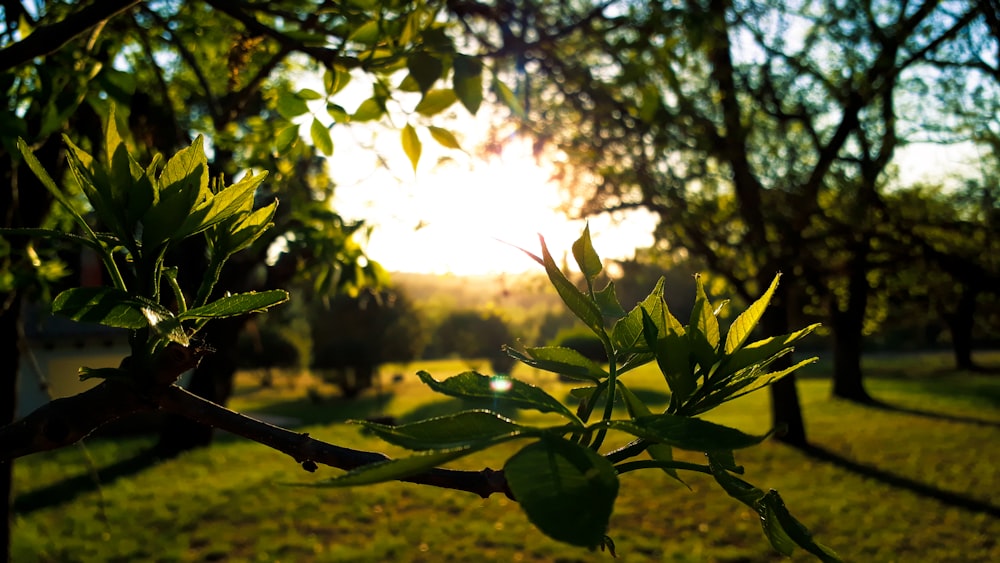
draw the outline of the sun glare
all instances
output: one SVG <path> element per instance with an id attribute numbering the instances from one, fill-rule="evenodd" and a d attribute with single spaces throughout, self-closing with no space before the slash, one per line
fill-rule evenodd
<path id="1" fill-rule="evenodd" d="M 518 247 L 537 254 L 541 251 L 538 236 L 542 235 L 556 259 L 560 260 L 583 230 L 584 221 L 571 221 L 558 209 L 562 203 L 558 187 L 548 180 L 551 172 L 535 161 L 527 142 L 513 142 L 498 156 L 485 161 L 469 157 L 467 162 L 424 166 L 424 156 L 418 173 L 409 181 L 369 178 L 352 185 L 338 187 L 334 204 L 337 211 L 351 218 L 362 219 L 374 227 L 367 247 L 369 255 L 391 271 L 468 275 L 537 271 L 539 266 Z M 590 220 L 592 237 L 599 253 L 606 258 L 631 257 L 636 247 L 652 244 L 653 217 L 647 213 L 634 213 L 617 221 L 605 215 Z"/>

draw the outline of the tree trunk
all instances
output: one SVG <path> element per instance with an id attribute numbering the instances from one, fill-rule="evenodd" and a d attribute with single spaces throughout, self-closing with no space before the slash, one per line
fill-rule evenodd
<path id="1" fill-rule="evenodd" d="M 775 428 L 782 428 L 775 438 L 785 443 L 797 447 L 803 447 L 808 444 L 794 375 L 790 375 L 770 385 L 772 423 Z M 789 322 L 787 298 L 788 292 L 787 287 L 779 284 L 771 303 L 762 319 L 762 326 L 769 337 L 789 333 Z M 792 365 L 791 354 L 777 360 L 771 367 L 772 370 L 780 370 Z"/>
<path id="2" fill-rule="evenodd" d="M 951 337 L 956 369 L 974 371 L 978 369 L 972 358 L 975 305 L 979 293 L 978 288 L 968 283 L 963 283 L 960 297 L 955 309 L 952 313 L 945 315 Z"/>
<path id="3" fill-rule="evenodd" d="M 20 335 L 18 328 L 21 302 L 19 294 L 13 293 L 0 296 L 0 357 L 8 359 L 0 363 L 0 426 L 14 421 L 17 406 L 18 386 L 18 376 L 20 357 L 19 345 Z M 0 526 L 0 554 L 5 562 L 10 560 L 11 538 L 12 527 L 11 508 L 13 497 L 13 462 L 1 462 L 0 467 L 0 497 L 3 503 L 4 522 Z"/>
<path id="4" fill-rule="evenodd" d="M 833 336 L 833 395 L 839 398 L 870 404 L 873 400 L 866 390 L 863 384 L 863 373 L 861 367 L 861 358 L 863 345 L 861 330 L 852 320 L 847 312 L 833 311 L 831 321 Z"/>
<path id="5" fill-rule="evenodd" d="M 221 405 L 225 405 L 232 393 L 238 358 L 237 342 L 246 320 L 246 316 L 213 320 L 207 325 L 204 333 L 205 341 L 214 351 L 203 359 L 192 375 L 188 390 L 199 396 Z M 209 445 L 212 441 L 214 429 L 181 417 L 167 416 L 164 421 L 159 441 L 155 448 L 157 454 L 166 457 L 172 457 L 182 452 Z"/>
<path id="6" fill-rule="evenodd" d="M 0 152 L 0 227 L 36 227 L 40 226 L 50 207 L 52 196 L 27 166 L 14 166 L 14 156 Z M 20 317 L 23 295 L 16 290 L 12 293 L 0 294 L 0 358 L 5 358 L 0 364 L 0 424 L 6 424 L 14 420 L 17 404 L 21 338 Z M 4 504 L 4 521 L 0 527 L 0 555 L 6 560 L 10 559 L 11 521 L 10 507 L 13 493 L 13 462 L 0 463 L 0 497 Z M 52 135 L 33 152 L 46 170 L 56 171 L 62 158 L 61 141 L 57 135 Z M 23 253 L 24 237 L 15 237 L 10 240 L 11 244 L 10 254 L 15 257 Z M 30 124 L 28 129 L 33 129 L 34 124 Z"/>
<path id="7" fill-rule="evenodd" d="M 862 403 L 874 403 L 873 399 L 866 390 L 863 384 L 863 373 L 861 367 L 861 358 L 863 350 L 863 327 L 870 288 L 867 279 L 869 242 L 866 240 L 858 242 L 848 265 L 848 292 L 847 303 L 841 307 L 834 298 L 831 302 L 831 327 L 833 334 L 833 396 Z"/>

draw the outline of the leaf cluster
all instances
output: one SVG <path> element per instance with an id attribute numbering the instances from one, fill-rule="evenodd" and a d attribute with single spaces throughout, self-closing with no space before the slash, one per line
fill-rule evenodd
<path id="1" fill-rule="evenodd" d="M 558 540 L 585 547 L 614 547 L 606 531 L 620 485 L 619 474 L 642 469 L 662 470 L 679 480 L 681 470 L 712 474 L 724 491 L 759 512 L 765 534 L 777 551 L 787 554 L 797 545 L 825 560 L 836 560 L 836 555 L 813 540 L 806 529 L 786 510 L 776 491 L 766 493 L 736 476 L 744 472 L 735 462 L 733 451 L 758 444 L 768 436 L 752 435 L 695 417 L 727 401 L 758 390 L 815 359 L 804 360 L 787 369 L 769 371 L 769 365 L 792 351 L 793 345 L 817 328 L 813 325 L 787 335 L 754 340 L 750 337 L 765 311 L 778 283 L 778 276 L 762 296 L 738 316 L 722 337 L 718 319 L 719 310 L 707 298 L 701 279 L 697 279 L 694 309 L 686 325 L 673 316 L 664 300 L 662 279 L 648 296 L 631 311 L 625 311 L 617 299 L 613 281 L 598 289 L 593 285 L 604 268 L 586 229 L 571 249 L 587 285 L 581 290 L 557 266 L 542 238 L 540 256 L 527 253 L 542 265 L 562 301 L 603 343 L 608 361 L 604 365 L 568 348 L 552 346 L 505 349 L 510 356 L 530 366 L 585 383 L 572 394 L 581 401 L 575 410 L 536 386 L 504 375 L 489 375 L 470 371 L 439 381 L 427 372 L 419 372 L 420 379 L 437 393 L 465 399 L 488 399 L 495 405 L 558 415 L 558 423 L 534 426 L 522 424 L 490 410 L 472 410 L 396 426 L 367 422 L 360 423 L 385 441 L 415 451 L 413 455 L 363 466 L 324 483 L 328 486 L 355 486 L 405 478 L 507 441 L 526 439 L 528 443 L 504 463 L 504 473 L 510 490 L 532 522 L 543 532 Z M 654 361 L 672 398 L 664 412 L 655 413 L 626 384 L 628 372 Z M 673 460 L 673 448 L 706 453 L 706 465 Z M 608 432 L 621 433 L 633 439 L 627 446 L 608 452 L 603 447 Z M 614 403 L 624 402 L 628 418 L 615 418 Z M 603 400 L 604 408 L 600 417 L 594 413 Z"/>
<path id="2" fill-rule="evenodd" d="M 71 288 L 57 295 L 52 304 L 53 311 L 76 320 L 134 331 L 130 367 L 107 370 L 81 369 L 81 377 L 113 377 L 127 380 L 140 378 L 170 342 L 189 347 L 192 337 L 211 319 L 234 316 L 264 310 L 288 299 L 285 290 L 246 293 L 213 298 L 213 290 L 223 266 L 232 255 L 248 247 L 270 227 L 278 201 L 255 209 L 254 194 L 267 175 L 247 173 L 241 180 L 226 187 L 222 179 L 210 180 L 202 136 L 164 162 L 158 155 L 143 168 L 130 153 L 118 130 L 113 107 L 105 131 L 105 158 L 96 158 L 65 137 L 70 173 L 95 213 L 100 228 L 94 229 L 47 172 L 22 138 L 17 144 L 24 161 L 76 223 L 81 235 L 45 229 L 10 229 L 6 233 L 69 239 L 95 250 L 111 280 L 112 286 Z M 193 236 L 203 236 L 207 243 L 208 271 L 191 303 L 177 282 L 178 267 L 165 264 L 167 252 Z"/>

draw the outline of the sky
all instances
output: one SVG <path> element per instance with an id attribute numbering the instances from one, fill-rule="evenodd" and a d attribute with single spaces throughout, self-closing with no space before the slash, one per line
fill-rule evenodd
<path id="1" fill-rule="evenodd" d="M 558 259 L 582 233 L 586 222 L 570 220 L 558 209 L 562 202 L 558 186 L 548 180 L 549 172 L 535 162 L 526 143 L 514 143 L 499 157 L 484 161 L 459 153 L 450 165 L 435 166 L 435 158 L 427 158 L 413 175 L 407 160 L 400 168 L 402 178 L 393 178 L 387 173 L 378 173 L 353 184 L 338 186 L 333 207 L 345 217 L 364 220 L 374 227 L 367 246 L 369 256 L 391 271 L 466 275 L 475 274 L 512 273 L 538 270 L 539 266 L 516 246 L 540 254 L 539 235 L 543 235 L 551 252 Z M 646 212 L 633 212 L 613 218 L 607 215 L 589 219 L 591 234 L 598 253 L 607 258 L 626 258 L 634 256 L 635 247 L 652 245 L 653 216 Z M 335 157 L 331 163 L 334 167 L 347 165 Z M 423 142 L 427 153 L 433 140 Z"/>
<path id="2" fill-rule="evenodd" d="M 400 132 L 407 121 L 406 113 L 394 113 L 392 127 L 333 126 L 334 153 L 329 159 L 330 172 L 337 184 L 332 207 L 347 220 L 362 220 L 373 228 L 366 245 L 368 256 L 390 271 L 466 275 L 533 272 L 542 268 L 518 247 L 540 255 L 539 235 L 543 236 L 551 253 L 559 261 L 583 231 L 588 222 L 570 219 L 559 208 L 563 202 L 558 185 L 548 179 L 552 171 L 533 157 L 529 140 L 510 138 L 501 154 L 489 158 L 474 156 L 478 146 L 486 140 L 489 124 L 503 117 L 484 105 L 474 118 L 456 102 L 453 117 L 433 116 L 430 123 L 453 130 L 464 150 L 445 149 L 432 139 L 427 129 L 412 119 L 422 143 L 422 155 L 415 171 L 401 147 Z M 636 248 L 652 245 L 656 218 L 646 210 L 589 218 L 592 241 L 601 258 L 631 258 Z M 351 112 L 371 91 L 360 87 L 356 98 L 339 100 Z M 379 157 L 388 166 L 379 166 Z"/>

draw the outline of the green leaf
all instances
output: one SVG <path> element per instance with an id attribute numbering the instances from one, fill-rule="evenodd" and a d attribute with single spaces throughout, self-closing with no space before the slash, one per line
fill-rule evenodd
<path id="1" fill-rule="evenodd" d="M 336 65 L 333 69 L 328 69 L 324 74 L 324 86 L 327 91 L 328 95 L 333 95 L 344 89 L 351 80 L 351 76 L 348 70 Z"/>
<path id="2" fill-rule="evenodd" d="M 469 371 L 438 382 L 427 371 L 418 371 L 418 377 L 434 391 L 453 397 L 473 399 L 487 399 L 510 406 L 560 414 L 577 424 L 582 424 L 572 412 L 558 400 L 548 394 L 542 389 L 513 378 L 502 378 L 503 386 L 497 384 L 501 379 Z"/>
<path id="3" fill-rule="evenodd" d="M 357 122 L 364 122 L 374 120 L 380 118 L 385 112 L 383 105 L 378 99 L 373 97 L 365 100 L 360 104 L 358 108 L 352 116 L 350 120 Z"/>
<path id="4" fill-rule="evenodd" d="M 508 107 L 515 116 L 522 118 L 527 117 L 524 108 L 517 96 L 502 82 L 498 79 L 494 77 L 493 84 L 493 88 L 502 102 Z"/>
<path id="5" fill-rule="evenodd" d="M 278 153 L 282 154 L 288 151 L 299 137 L 299 125 L 295 124 L 290 124 L 278 130 L 275 136 L 275 147 Z"/>
<path id="6" fill-rule="evenodd" d="M 323 488 L 330 487 L 341 487 L 365 485 L 404 479 L 430 470 L 440 465 L 473 453 L 480 450 L 472 447 L 458 448 L 451 450 L 422 452 L 408 457 L 386 460 L 364 465 L 332 479 L 318 483 L 312 486 Z"/>
<path id="7" fill-rule="evenodd" d="M 686 482 L 681 478 L 676 469 L 669 466 L 674 460 L 672 452 L 672 447 L 666 444 L 652 444 L 647 447 L 646 452 L 651 459 L 664 463 L 664 467 L 661 467 L 662 471 L 690 489 Z"/>
<path id="8" fill-rule="evenodd" d="M 325 97 L 315 90 L 304 88 L 295 93 L 298 97 L 306 101 L 323 99 Z"/>
<path id="9" fill-rule="evenodd" d="M 717 318 L 710 302 L 706 294 L 701 276 L 696 276 L 696 298 L 690 321 L 688 335 L 689 333 L 692 354 L 703 369 L 707 370 L 717 361 L 716 357 L 721 337 Z"/>
<path id="10" fill-rule="evenodd" d="M 103 190 L 106 200 L 111 204 L 117 224 L 110 225 L 115 232 L 128 232 L 131 227 L 126 218 L 129 196 L 132 191 L 133 180 L 132 171 L 132 160 L 117 128 L 114 103 L 109 108 L 108 120 L 105 132 L 106 153 L 108 157 L 107 168 L 110 174 L 108 178 L 107 186 L 98 188 Z"/>
<path id="11" fill-rule="evenodd" d="M 770 435 L 757 436 L 746 434 L 738 430 L 696 418 L 666 414 L 636 417 L 631 420 L 615 420 L 598 423 L 651 441 L 663 443 L 685 450 L 706 452 L 716 450 L 732 450 L 746 448 L 760 443 Z"/>
<path id="12" fill-rule="evenodd" d="M 659 332 L 664 331 L 662 310 L 663 304 L 662 296 L 664 281 L 662 276 L 649 295 L 632 309 L 626 316 L 618 320 L 614 325 L 612 332 L 612 340 L 619 352 L 630 352 L 645 347 L 643 324 L 643 310 L 655 321 L 659 321 L 661 326 L 657 327 Z"/>
<path id="13" fill-rule="evenodd" d="M 306 101 L 294 93 L 286 91 L 282 91 L 278 93 L 276 101 L 276 109 L 279 114 L 286 119 L 290 120 L 296 117 L 304 114 L 309 111 Z"/>
<path id="14" fill-rule="evenodd" d="M 420 421 L 408 424 L 393 426 L 364 421 L 359 422 L 369 430 L 386 442 L 413 450 L 444 450 L 474 446 L 482 447 L 537 432 L 530 428 L 518 425 L 509 419 L 492 412 L 484 410 L 474 410 Z"/>
<path id="15" fill-rule="evenodd" d="M 602 339 L 606 338 L 603 326 L 603 318 L 600 310 L 595 302 L 577 288 L 562 272 L 550 254 L 543 237 L 539 235 L 542 248 L 542 261 L 549 279 L 568 308 Z"/>
<path id="16" fill-rule="evenodd" d="M 415 80 L 421 92 L 428 92 L 435 82 L 441 77 L 443 70 L 443 63 L 436 57 L 422 51 L 414 53 L 407 57 L 406 65 L 411 77 Z"/>
<path id="17" fill-rule="evenodd" d="M 310 130 L 312 140 L 317 149 L 326 156 L 332 156 L 334 147 L 330 133 L 327 127 L 321 123 L 318 119 L 314 118 L 311 125 Z"/>
<path id="18" fill-rule="evenodd" d="M 348 36 L 348 40 L 370 45 L 374 43 L 379 39 L 380 33 L 379 23 L 378 20 L 370 20 L 357 28 Z"/>
<path id="19" fill-rule="evenodd" d="M 181 224 L 187 224 L 186 229 L 196 228 L 208 211 L 205 207 L 195 218 L 193 212 L 197 206 L 205 204 L 212 196 L 208 186 L 208 166 L 203 137 L 199 135 L 191 145 L 181 150 L 168 160 L 158 179 L 159 189 L 159 199 L 147 211 L 143 218 L 143 230 L 142 239 L 144 247 L 152 249 L 169 240 L 178 240 Z"/>
<path id="20" fill-rule="evenodd" d="M 115 212 L 112 208 L 112 202 L 108 201 L 105 191 L 99 188 L 99 184 L 108 182 L 106 178 L 99 178 L 95 176 L 97 170 L 92 156 L 75 145 L 67 135 L 62 136 L 67 148 L 67 162 L 70 169 L 101 223 L 114 232 L 120 238 L 124 239 L 129 233 L 121 231 Z"/>
<path id="21" fill-rule="evenodd" d="M 347 123 L 350 121 L 351 117 L 343 107 L 337 104 L 329 103 L 327 106 L 327 112 L 333 119 L 335 123 Z"/>
<path id="22" fill-rule="evenodd" d="M 403 150 L 410 161 L 414 171 L 416 173 L 422 150 L 422 144 L 417 134 L 415 129 L 411 124 L 407 123 L 401 132 L 401 141 Z"/>
<path id="23" fill-rule="evenodd" d="M 251 292 L 229 295 L 200 307 L 192 308 L 177 317 L 181 319 L 202 318 L 215 318 L 230 317 L 255 312 L 260 312 L 288 300 L 288 293 L 283 290 L 270 290 L 262 292 Z"/>
<path id="24" fill-rule="evenodd" d="M 602 263 L 592 244 L 588 223 L 585 228 L 581 237 L 574 242 L 572 246 L 572 252 L 576 261 L 587 281 L 588 287 L 590 287 L 594 279 L 603 269 Z"/>
<path id="25" fill-rule="evenodd" d="M 763 315 L 777 287 L 781 274 L 775 276 L 767 291 L 749 307 L 739 315 L 729 328 L 726 339 L 724 351 L 728 355 L 740 348 L 747 339 Z"/>
<path id="26" fill-rule="evenodd" d="M 191 145 L 180 150 L 168 160 L 159 176 L 161 196 L 165 197 L 170 193 L 194 194 L 193 200 L 197 200 L 197 195 L 205 195 L 208 191 L 208 159 L 205 155 L 205 138 L 199 135 Z"/>
<path id="27" fill-rule="evenodd" d="M 777 490 L 770 490 L 764 497 L 763 502 L 766 514 L 762 516 L 762 524 L 769 538 L 776 537 L 789 540 L 814 555 L 822 561 L 831 563 L 842 561 L 832 549 L 816 542 L 806 527 L 789 513 Z M 771 545 L 775 543 L 774 538 Z"/>
<path id="28" fill-rule="evenodd" d="M 246 248 L 261 236 L 272 225 L 272 221 L 277 208 L 278 202 L 277 200 L 240 218 L 235 217 L 226 222 L 216 227 L 220 232 L 213 237 L 216 242 L 218 250 L 223 254 L 228 256 Z"/>
<path id="29" fill-rule="evenodd" d="M 709 467 L 716 480 L 729 495 L 755 510 L 759 514 L 764 532 L 775 549 L 786 556 L 791 554 L 796 544 L 825 562 L 839 562 L 840 558 L 832 550 L 815 542 L 806 528 L 788 512 L 776 490 L 767 493 L 747 482 L 730 474 L 726 469 L 726 464 L 719 461 L 710 452 L 709 457 Z"/>
<path id="30" fill-rule="evenodd" d="M 543 532 L 556 540 L 579 546 L 597 547 L 605 537 L 619 485 L 615 469 L 609 461 L 586 447 L 557 437 L 548 437 L 527 446 L 510 458 L 504 466 L 504 473 L 511 490 L 531 522 Z"/>
<path id="31" fill-rule="evenodd" d="M 136 330 L 147 328 L 154 321 L 171 317 L 172 313 L 156 303 L 110 287 L 83 287 L 69 289 L 60 293 L 51 304 L 53 313 L 59 314 L 80 322 L 98 323 L 106 326 Z"/>
<path id="32" fill-rule="evenodd" d="M 595 292 L 594 297 L 602 313 L 605 317 L 616 321 L 627 315 L 616 296 L 614 281 L 609 281 L 603 290 Z"/>
<path id="33" fill-rule="evenodd" d="M 451 149 L 462 150 L 460 144 L 454 134 L 450 131 L 443 128 L 432 126 L 428 126 L 428 130 L 435 141 L 443 147 Z"/>
<path id="34" fill-rule="evenodd" d="M 527 355 L 521 353 L 511 348 L 507 349 L 508 353 L 523 363 L 532 367 L 570 377 L 596 382 L 609 376 L 598 363 L 584 356 L 579 351 L 570 348 L 553 346 L 551 347 L 530 347 L 526 349 Z"/>
<path id="35" fill-rule="evenodd" d="M 439 113 L 453 104 L 457 99 L 453 90 L 435 89 L 426 92 L 421 100 L 417 105 L 414 110 L 419 113 L 426 116 L 431 116 Z"/>
<path id="36" fill-rule="evenodd" d="M 129 156 L 130 165 L 132 169 L 133 181 L 127 197 L 127 203 L 125 207 L 125 226 L 131 231 L 142 219 L 158 197 L 157 189 L 156 172 L 162 164 L 162 156 L 156 153 L 145 171 Z"/>
<path id="37" fill-rule="evenodd" d="M 713 391 L 711 395 L 720 395 L 725 398 L 715 404 L 735 399 L 767 386 L 794 372 L 802 367 L 816 362 L 818 358 L 811 357 L 779 371 L 762 374 L 753 373 L 752 376 L 744 378 L 738 380 L 734 378 L 732 383 L 728 384 L 719 391 Z M 709 403 L 706 408 L 698 409 L 703 412 L 715 406 Z"/>
<path id="38" fill-rule="evenodd" d="M 659 311 L 661 318 L 659 322 L 642 308 L 643 322 L 643 333 L 648 346 L 655 356 L 657 364 L 671 391 L 671 407 L 677 408 L 687 400 L 697 387 L 697 379 L 691 368 L 690 357 L 691 353 L 690 342 L 679 323 L 665 307 L 665 303 L 660 298 L 661 306 L 653 311 Z M 662 325 L 662 329 L 657 328 L 657 324 Z"/>
<path id="39" fill-rule="evenodd" d="M 453 88 L 456 95 L 461 102 L 471 114 L 475 115 L 483 101 L 482 82 L 482 63 L 472 57 L 461 55 L 456 55 L 453 64 Z"/>
<path id="40" fill-rule="evenodd" d="M 256 175 L 248 173 L 242 177 L 240 181 L 212 195 L 194 210 L 190 214 L 171 236 L 171 240 L 179 240 L 203 231 L 233 216 L 238 215 L 245 209 L 251 208 L 255 191 L 267 176 L 265 172 Z"/>
<path id="41" fill-rule="evenodd" d="M 617 382 L 618 391 L 621 393 L 630 416 L 634 418 L 642 416 L 650 416 L 652 413 L 643 401 L 637 396 L 620 381 Z"/>
<path id="42" fill-rule="evenodd" d="M 789 349 L 797 342 L 821 326 L 818 322 L 802 329 L 789 334 L 762 339 L 743 346 L 725 358 L 716 373 L 715 378 L 723 379 L 746 368 L 766 361 L 776 356 L 784 350 Z"/>
<path id="43" fill-rule="evenodd" d="M 35 175 L 43 185 L 73 218 L 77 223 L 90 238 L 96 241 L 96 236 L 83 218 L 77 211 L 69 200 L 48 173 L 23 139 L 19 137 L 17 140 L 17 147 L 29 168 Z"/>

